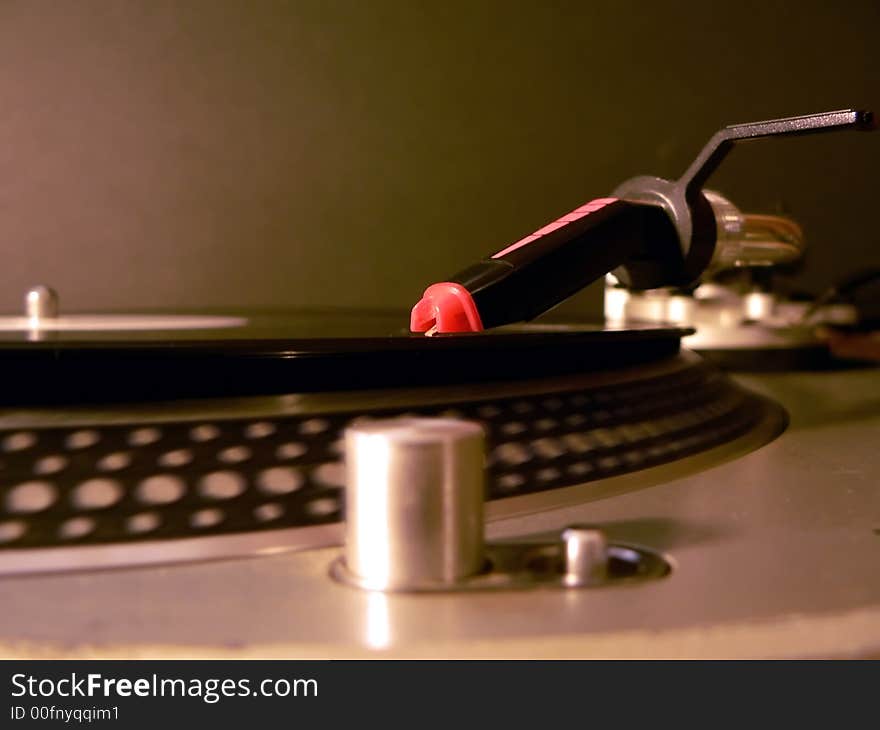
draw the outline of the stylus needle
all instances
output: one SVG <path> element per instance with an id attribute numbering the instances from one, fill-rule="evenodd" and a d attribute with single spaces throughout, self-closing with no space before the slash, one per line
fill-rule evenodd
<path id="1" fill-rule="evenodd" d="M 425 336 L 428 337 L 432 337 L 437 331 L 438 330 L 437 325 L 435 325 L 426 330 L 425 332 Z"/>

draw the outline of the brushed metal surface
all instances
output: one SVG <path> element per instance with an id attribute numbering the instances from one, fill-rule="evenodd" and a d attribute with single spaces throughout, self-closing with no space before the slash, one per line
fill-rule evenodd
<path id="1" fill-rule="evenodd" d="M 480 423 L 444 418 L 399 418 L 372 420 L 350 426 L 345 430 L 346 452 L 345 566 L 362 586 L 379 590 L 410 589 L 438 583 L 451 586 L 482 571 L 485 561 L 483 541 L 485 485 L 485 433 Z"/>
<path id="2" fill-rule="evenodd" d="M 733 461 L 630 491 L 536 514 L 500 520 L 488 526 L 489 539 L 554 533 L 573 523 L 599 524 L 610 539 L 644 544 L 671 556 L 674 571 L 666 580 L 592 591 L 432 595 L 388 595 L 364 593 L 329 580 L 326 570 L 340 549 L 332 548 L 266 557 L 174 566 L 0 579 L 0 653 L 6 656 L 523 656 L 880 656 L 880 482 L 878 478 L 880 431 L 880 369 L 792 374 L 741 378 L 743 383 L 783 403 L 792 419 L 787 432 L 767 445 Z"/>

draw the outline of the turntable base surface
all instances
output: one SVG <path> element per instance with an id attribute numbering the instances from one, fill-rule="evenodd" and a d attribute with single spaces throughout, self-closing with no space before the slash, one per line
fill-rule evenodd
<path id="1" fill-rule="evenodd" d="M 6 656 L 344 657 L 369 656 L 471 657 L 880 656 L 880 494 L 876 445 L 880 442 L 880 370 L 753 376 L 739 380 L 785 405 L 792 419 L 782 436 L 754 452 L 698 473 L 676 475 L 649 486 L 527 516 L 512 517 L 490 524 L 490 538 L 551 533 L 575 522 L 601 523 L 610 536 L 662 550 L 673 562 L 673 574 L 663 580 L 615 589 L 427 596 L 363 593 L 334 583 L 326 576 L 335 548 L 236 560 L 0 579 L 0 653 Z"/>

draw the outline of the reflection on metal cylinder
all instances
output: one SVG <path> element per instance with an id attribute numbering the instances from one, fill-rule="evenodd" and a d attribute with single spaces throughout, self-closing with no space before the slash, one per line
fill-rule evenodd
<path id="1" fill-rule="evenodd" d="M 417 589 L 421 586 L 452 584 L 480 571 L 483 565 L 484 433 L 479 424 L 451 419 L 402 418 L 366 422 L 352 426 L 346 432 L 346 567 L 363 587 L 377 590 L 392 589 Z"/>
<path id="2" fill-rule="evenodd" d="M 59 301 L 57 293 L 50 287 L 39 285 L 31 288 L 26 292 L 25 299 L 25 315 L 32 323 L 36 324 L 45 319 L 51 319 L 58 316 L 59 308 Z"/>

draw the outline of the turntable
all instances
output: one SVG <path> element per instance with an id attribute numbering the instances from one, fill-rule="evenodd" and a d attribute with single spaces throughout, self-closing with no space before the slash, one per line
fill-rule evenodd
<path id="1" fill-rule="evenodd" d="M 724 224 L 725 200 L 701 188 L 735 142 L 775 135 L 873 127 L 869 112 L 842 111 L 724 128 L 678 182 L 641 176 L 425 291 L 411 313 L 316 311 L 274 316 L 232 313 L 67 314 L 54 291 L 44 285 L 27 291 L 23 313 L 0 318 L 0 590 L 2 655 L 9 657 L 371 657 L 877 656 L 880 652 L 880 583 L 873 569 L 880 555 L 875 443 L 880 434 L 880 371 L 867 365 L 737 376 L 680 345 L 694 330 L 681 321 L 622 322 L 599 328 L 546 316 L 555 304 L 609 272 L 632 292 L 690 287 L 735 249 L 741 258 L 750 250 Z"/>

